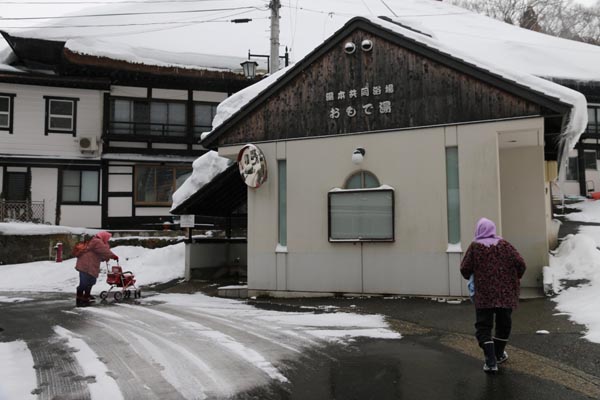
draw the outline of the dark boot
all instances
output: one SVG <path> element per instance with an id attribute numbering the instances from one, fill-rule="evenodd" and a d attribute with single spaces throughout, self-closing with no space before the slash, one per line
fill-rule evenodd
<path id="1" fill-rule="evenodd" d="M 76 300 L 76 306 L 79 307 L 85 307 L 89 305 L 89 301 L 88 301 L 85 299 L 83 290 L 77 289 Z"/>
<path id="2" fill-rule="evenodd" d="M 484 372 L 493 374 L 498 371 L 495 349 L 493 340 L 482 344 L 481 346 L 483 349 L 485 359 L 485 363 L 483 367 Z"/>
<path id="3" fill-rule="evenodd" d="M 83 291 L 83 297 L 84 299 L 88 304 L 89 305 L 93 303 L 95 303 L 95 299 L 92 295 L 91 297 L 91 289 L 90 289 Z"/>
<path id="4" fill-rule="evenodd" d="M 494 338 L 494 342 L 496 358 L 497 364 L 500 364 L 504 362 L 508 359 L 508 355 L 505 350 L 508 340 L 505 340 Z"/>

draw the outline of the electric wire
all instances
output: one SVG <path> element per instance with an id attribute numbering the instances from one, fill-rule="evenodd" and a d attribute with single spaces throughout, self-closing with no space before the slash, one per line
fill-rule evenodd
<path id="1" fill-rule="evenodd" d="M 47 16 L 41 17 L 0 17 L 0 21 L 36 20 L 80 18 L 101 17 L 133 16 L 148 15 L 184 14 L 193 13 L 201 13 L 217 11 L 223 11 L 246 10 L 250 9 L 253 10 L 265 11 L 258 6 L 247 6 L 245 7 L 234 7 L 230 8 L 190 10 L 166 11 L 131 12 L 123 13 L 94 14 L 80 15 Z"/>

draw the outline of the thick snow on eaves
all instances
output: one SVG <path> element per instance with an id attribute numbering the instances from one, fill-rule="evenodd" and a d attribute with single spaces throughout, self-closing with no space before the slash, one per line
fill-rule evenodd
<path id="1" fill-rule="evenodd" d="M 196 69 L 220 71 L 242 72 L 241 63 L 246 59 L 241 57 L 221 56 L 208 54 L 171 52 L 145 47 L 134 47 L 125 43 L 108 42 L 94 38 L 85 38 L 81 39 L 74 39 L 66 41 L 65 48 L 75 53 L 100 57 L 105 57 L 116 60 L 120 60 L 135 64 L 140 64 L 191 69 Z"/>
<path id="2" fill-rule="evenodd" d="M 219 104 L 217 108 L 217 112 L 212 122 L 213 130 L 219 126 L 252 100 L 286 74 L 292 66 L 288 66 L 252 85 L 240 91 L 229 97 Z M 203 134 L 202 139 L 203 139 L 209 135 L 213 131 Z"/>
<path id="3" fill-rule="evenodd" d="M 180 205 L 216 176 L 225 170 L 232 163 L 229 159 L 218 156 L 218 153 L 214 151 L 210 151 L 193 161 L 193 170 L 192 174 L 173 195 L 173 201 L 171 211 L 178 207 Z"/>

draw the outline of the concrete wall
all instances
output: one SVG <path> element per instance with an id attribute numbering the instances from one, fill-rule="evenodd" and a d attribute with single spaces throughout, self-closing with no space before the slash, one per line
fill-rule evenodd
<path id="1" fill-rule="evenodd" d="M 259 189 L 248 189 L 248 289 L 260 291 L 297 291 L 395 293 L 422 295 L 464 295 L 464 283 L 458 275 L 459 254 L 448 253 L 447 224 L 445 146 L 458 144 L 461 211 L 461 245 L 464 252 L 468 246 L 477 220 L 483 215 L 497 222 L 501 231 L 503 224 L 501 209 L 501 189 L 498 133 L 522 129 L 532 125 L 543 128 L 543 122 L 540 118 L 524 120 L 368 134 L 298 140 L 276 143 L 258 143 L 265 154 L 269 168 L 269 179 Z M 361 168 L 376 175 L 381 183 L 395 188 L 395 243 L 329 243 L 327 193 L 334 188 L 341 188 L 348 177 Z M 287 164 L 288 200 L 287 231 L 287 251 L 277 253 L 278 208 L 277 203 L 277 159 L 285 157 Z M 541 208 L 541 221 L 531 233 L 546 238 L 543 198 L 538 206 L 534 195 L 527 204 Z M 356 147 L 366 148 L 366 154 L 360 168 L 352 163 L 351 154 Z M 233 156 L 238 148 L 221 148 L 220 154 Z M 526 251 L 526 258 L 538 257 L 538 250 Z M 543 157 L 539 161 L 543 189 Z M 512 230 L 512 215 L 506 222 Z M 519 177 L 511 175 L 506 182 Z M 507 203 L 512 200 L 507 194 Z"/>
<path id="2" fill-rule="evenodd" d="M 218 268 L 228 266 L 238 266 L 245 267 L 247 264 L 247 243 L 239 241 L 235 242 L 213 241 L 207 240 L 186 244 L 185 263 L 185 278 L 188 280 L 192 278 L 211 276 Z"/>

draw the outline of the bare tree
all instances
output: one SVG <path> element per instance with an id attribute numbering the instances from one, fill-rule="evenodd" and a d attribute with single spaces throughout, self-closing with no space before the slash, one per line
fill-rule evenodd
<path id="1" fill-rule="evenodd" d="M 571 0 L 450 0 L 449 2 L 462 7 L 514 25 L 559 37 L 596 44 L 600 44 L 600 0 L 594 6 L 586 7 L 575 3 Z"/>

